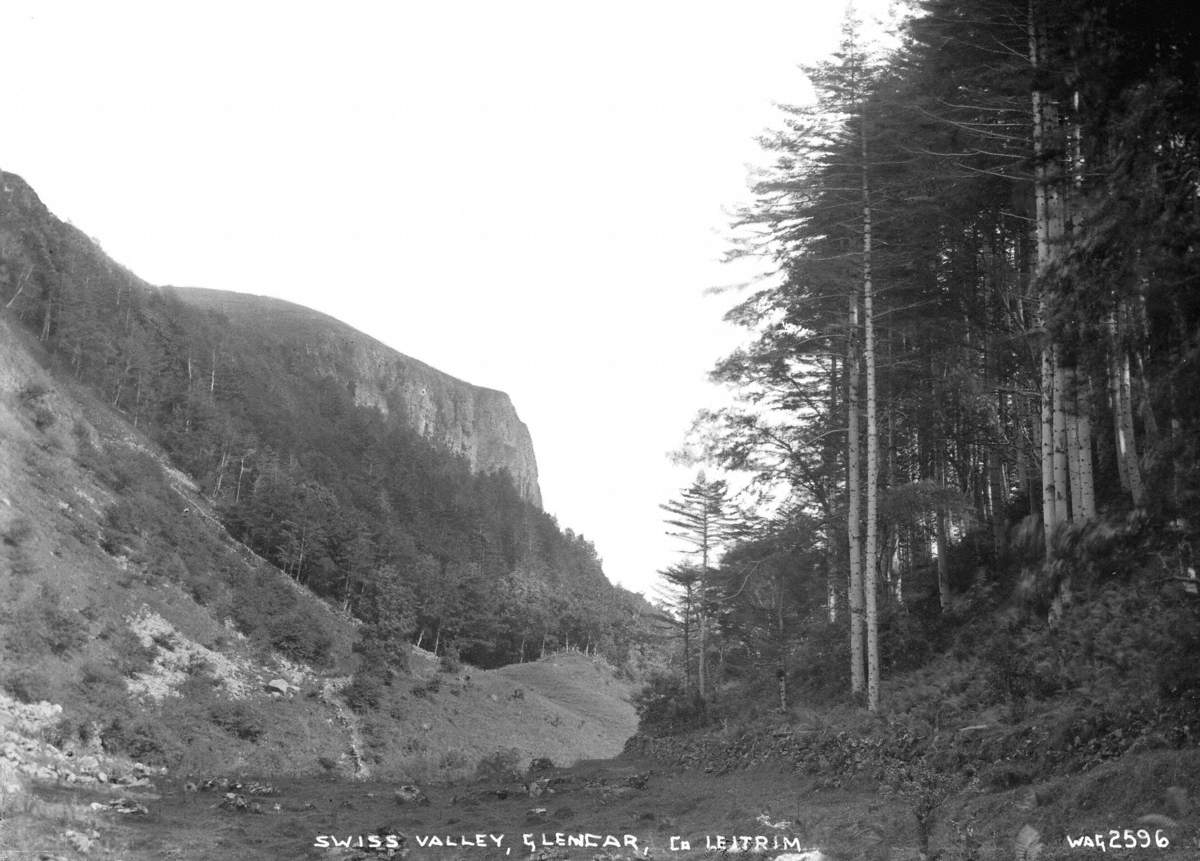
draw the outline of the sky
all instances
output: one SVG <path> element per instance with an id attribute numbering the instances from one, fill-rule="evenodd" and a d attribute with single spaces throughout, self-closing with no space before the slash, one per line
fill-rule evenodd
<path id="1" fill-rule="evenodd" d="M 801 0 L 674 0 L 407 2 L 78 2 L 7 0 L 1 5 L 0 168 L 24 176 L 54 213 L 96 239 L 108 254 L 151 283 L 209 287 L 279 297 L 330 314 L 408 355 L 471 383 L 507 391 L 533 436 L 545 509 L 594 543 L 611 581 L 652 596 L 658 570 L 680 560 L 681 545 L 665 535 L 660 506 L 693 480 L 696 468 L 671 463 L 696 412 L 729 399 L 706 375 L 747 336 L 721 319 L 741 294 L 705 292 L 754 279 L 765 266 L 722 264 L 733 210 L 747 199 L 750 170 L 767 162 L 755 138 L 780 124 L 779 103 L 805 103 L 812 93 L 799 67 L 826 57 L 836 46 L 845 5 Z M 855 4 L 867 21 L 888 14 L 885 0 Z"/>

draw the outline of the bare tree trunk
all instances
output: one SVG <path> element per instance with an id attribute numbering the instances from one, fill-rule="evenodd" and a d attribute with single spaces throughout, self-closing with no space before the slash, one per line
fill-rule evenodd
<path id="1" fill-rule="evenodd" d="M 1070 521 L 1067 428 L 1064 384 L 1066 373 L 1058 357 L 1058 348 L 1053 349 L 1054 374 L 1053 395 L 1053 459 L 1055 524 L 1064 524 Z"/>
<path id="2" fill-rule="evenodd" d="M 1108 322 L 1109 336 L 1109 345 L 1107 367 L 1109 403 L 1113 418 L 1113 429 L 1117 450 L 1116 460 L 1120 487 L 1124 492 L 1129 493 L 1131 489 L 1125 453 L 1126 442 L 1123 431 L 1119 379 L 1120 374 L 1117 357 L 1117 328 L 1115 315 L 1110 315 Z"/>
<path id="3" fill-rule="evenodd" d="M 1128 353 L 1121 344 L 1118 334 L 1116 315 L 1111 315 L 1109 321 L 1111 358 L 1110 371 L 1113 378 L 1112 386 L 1115 393 L 1114 408 L 1118 454 L 1134 505 L 1141 508 L 1146 504 L 1146 493 L 1142 479 L 1134 428 L 1130 376 L 1130 363 Z"/>
<path id="4" fill-rule="evenodd" d="M 1079 385 L 1076 378 L 1075 393 L 1078 437 L 1079 489 L 1078 509 L 1082 520 L 1094 520 L 1097 515 L 1095 498 L 1091 424 L 1090 415 L 1090 399 L 1084 386 Z"/>
<path id="5" fill-rule="evenodd" d="M 1041 414 L 1042 508 L 1046 554 L 1048 558 L 1053 552 L 1053 534 L 1061 521 L 1059 498 L 1066 488 L 1057 484 L 1059 473 L 1056 467 L 1056 428 L 1055 419 L 1057 355 L 1046 327 L 1048 312 L 1047 285 L 1041 283 L 1038 310 L 1038 326 L 1042 330 L 1043 344 L 1041 354 Z M 1042 277 L 1052 260 L 1053 248 L 1054 200 L 1057 196 L 1053 189 L 1046 158 L 1046 136 L 1053 127 L 1052 110 L 1039 87 L 1032 89 L 1032 131 L 1035 166 L 1034 175 L 1036 255 L 1036 274 Z M 1029 53 L 1031 65 L 1036 70 L 1042 69 L 1042 39 L 1037 0 L 1028 0 Z"/>
<path id="6" fill-rule="evenodd" d="M 867 456 L 866 516 L 867 530 L 864 554 L 863 588 L 866 612 L 868 709 L 875 712 L 879 706 L 879 683 L 880 667 L 878 635 L 877 589 L 879 446 L 877 419 L 876 367 L 872 275 L 872 216 L 868 175 L 868 148 L 864 118 L 862 127 L 863 267 L 864 348 L 866 392 Z"/>
<path id="7" fill-rule="evenodd" d="M 858 297 L 854 294 L 851 298 L 850 317 L 849 354 L 846 367 L 848 383 L 848 438 L 847 463 L 849 574 L 849 588 L 848 601 L 850 618 L 851 690 L 857 694 L 865 689 L 864 639 L 864 599 L 862 561 L 863 547 L 861 531 L 861 513 L 859 417 L 859 379 L 861 373 L 857 349 Z"/>

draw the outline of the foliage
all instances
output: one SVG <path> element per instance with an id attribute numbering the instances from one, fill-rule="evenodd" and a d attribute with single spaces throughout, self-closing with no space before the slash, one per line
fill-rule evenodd
<path id="1" fill-rule="evenodd" d="M 394 576 L 410 591 L 415 636 L 457 642 L 465 660 L 488 667 L 531 657 L 549 640 L 606 647 L 621 664 L 635 635 L 638 599 L 607 584 L 593 546 L 521 497 L 507 473 L 473 474 L 466 462 L 423 438 L 394 409 L 389 416 L 360 403 L 338 378 L 353 372 L 338 357 L 316 360 L 308 346 L 316 340 L 353 337 L 343 326 L 314 314 L 280 313 L 279 306 L 248 297 L 224 304 L 169 289 L 153 290 L 110 260 L 79 231 L 58 221 L 32 196 L 14 195 L 0 204 L 0 227 L 12 238 L 0 263 L 29 274 L 20 297 L 13 295 L 10 313 L 46 345 L 61 373 L 72 375 L 122 412 L 195 481 L 232 534 L 311 592 L 367 620 L 373 585 Z M 125 445 L 101 450 L 86 426 L 76 421 L 74 433 L 78 458 L 116 492 L 104 525 L 103 544 L 109 552 L 129 557 L 138 575 L 176 579 L 201 602 L 231 607 L 244 630 L 274 642 L 294 657 L 321 661 L 325 650 L 322 636 L 306 637 L 305 626 L 316 619 L 294 617 L 272 625 L 257 584 L 212 584 L 226 566 L 198 539 L 187 491 L 165 475 L 153 456 Z M 152 548 L 165 544 L 178 557 L 160 556 Z M 46 393 L 27 387 L 31 404 Z"/>
<path id="2" fill-rule="evenodd" d="M 522 773 L 520 768 L 521 754 L 517 748 L 507 748 L 497 750 L 479 760 L 475 772 L 475 780 L 483 782 L 510 782 L 521 779 Z"/>
<path id="3" fill-rule="evenodd" d="M 0 686 L 9 694 L 22 703 L 34 703 L 53 699 L 53 689 L 43 672 L 31 666 L 18 664 L 7 671 L 0 681 Z"/>
<path id="4" fill-rule="evenodd" d="M 634 694 L 631 700 L 639 716 L 639 727 L 642 732 L 666 734 L 700 725 L 705 719 L 705 705 L 695 694 L 686 694 L 681 679 L 674 674 L 659 672 L 652 674 L 642 689 Z"/>
<path id="5" fill-rule="evenodd" d="M 47 654 L 63 656 L 75 651 L 89 641 L 88 623 L 80 614 L 63 606 L 62 594 L 49 583 L 41 583 L 35 595 L 8 609 L 5 621 L 4 642 L 12 654 L 22 656 L 37 656 Z"/>
<path id="6" fill-rule="evenodd" d="M 226 732 L 235 737 L 250 742 L 257 742 L 267 731 L 267 719 L 263 711 L 252 704 L 241 700 L 215 702 L 208 708 L 208 715 L 212 722 Z"/>

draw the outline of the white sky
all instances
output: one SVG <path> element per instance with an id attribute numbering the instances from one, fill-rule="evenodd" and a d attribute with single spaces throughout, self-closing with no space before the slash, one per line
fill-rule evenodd
<path id="1" fill-rule="evenodd" d="M 109 254 L 148 281 L 273 295 L 331 314 L 404 353 L 472 383 L 508 391 L 533 437 L 546 509 L 595 543 L 610 579 L 650 595 L 657 571 L 677 560 L 678 545 L 665 536 L 659 506 L 691 481 L 692 473 L 667 461 L 698 409 L 723 401 L 706 372 L 742 338 L 719 319 L 736 296 L 704 297 L 705 287 L 741 282 L 747 275 L 720 264 L 731 208 L 746 197 L 747 165 L 764 162 L 753 137 L 779 122 L 773 102 L 804 102 L 810 90 L 796 65 L 821 59 L 835 47 L 845 5 L 801 0 L 461 2 L 26 2 L 7 0 L 0 7 L 0 167 L 25 177 L 55 213 L 98 239 Z M 856 4 L 866 19 L 887 9 L 879 0 Z"/>

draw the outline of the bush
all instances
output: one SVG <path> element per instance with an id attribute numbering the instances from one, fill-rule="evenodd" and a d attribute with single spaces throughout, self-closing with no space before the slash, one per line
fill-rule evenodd
<path id="1" fill-rule="evenodd" d="M 450 645 L 445 650 L 439 661 L 439 670 L 444 673 L 455 673 L 461 671 L 461 660 L 459 651 L 456 646 Z"/>
<path id="2" fill-rule="evenodd" d="M 145 646 L 134 632 L 125 625 L 111 623 L 100 633 L 100 638 L 108 642 L 114 653 L 114 665 L 119 673 L 124 676 L 132 676 L 150 669 L 157 652 L 153 646 Z"/>
<path id="3" fill-rule="evenodd" d="M 290 612 L 273 617 L 269 620 L 266 627 L 271 644 L 278 651 L 289 658 L 319 666 L 327 664 L 330 659 L 333 641 L 324 624 L 312 611 L 297 605 Z"/>
<path id="4" fill-rule="evenodd" d="M 25 703 L 33 703 L 53 699 L 52 690 L 49 683 L 43 674 L 28 666 L 18 666 L 5 675 L 0 685 L 7 693 L 19 701 Z"/>
<path id="5" fill-rule="evenodd" d="M 256 743 L 267 731 L 267 720 L 260 710 L 251 704 L 241 701 L 221 701 L 211 705 L 209 709 L 209 717 L 212 722 L 226 732 L 240 739 Z"/>
<path id="6" fill-rule="evenodd" d="M 138 761 L 151 765 L 172 765 L 182 752 L 176 739 L 159 722 L 152 719 L 140 718 L 114 719 L 102 733 L 102 737 L 105 748 L 111 752 L 119 752 Z"/>
<path id="7" fill-rule="evenodd" d="M 351 682 L 342 692 L 342 697 L 350 708 L 357 713 L 361 713 L 370 709 L 378 708 L 383 698 L 386 681 L 383 675 L 377 672 L 366 672 L 360 671 L 355 673 Z"/>
<path id="8" fill-rule="evenodd" d="M 76 650 L 89 640 L 88 626 L 85 619 L 78 613 L 63 608 L 60 593 L 50 585 L 42 584 L 36 597 L 26 601 L 20 606 L 14 609 L 6 621 L 7 632 L 5 641 L 12 653 L 22 655 L 38 655 L 48 653 L 61 656 Z"/>
<path id="9" fill-rule="evenodd" d="M 497 749 L 494 753 L 480 759 L 476 767 L 475 777 L 478 781 L 501 782 L 509 782 L 518 780 L 523 776 L 519 766 L 521 756 L 520 751 L 515 748 Z"/>
<path id="10" fill-rule="evenodd" d="M 668 733 L 701 724 L 705 715 L 702 701 L 694 695 L 686 696 L 680 679 L 673 674 L 659 672 L 651 675 L 643 689 L 633 695 L 632 700 L 639 716 L 639 727 L 642 731 L 656 730 Z"/>
<path id="11" fill-rule="evenodd" d="M 45 431 L 57 421 L 56 416 L 43 399 L 51 392 L 43 383 L 29 382 L 18 393 L 22 407 L 30 413 L 35 426 L 38 430 Z"/>

